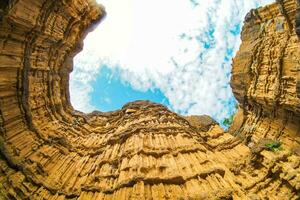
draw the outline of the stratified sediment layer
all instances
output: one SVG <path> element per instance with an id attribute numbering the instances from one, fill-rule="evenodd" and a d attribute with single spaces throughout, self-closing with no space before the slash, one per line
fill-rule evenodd
<path id="1" fill-rule="evenodd" d="M 196 116 L 182 117 L 161 105 L 145 101 L 139 101 L 127 104 L 120 110 L 108 113 L 96 112 L 86 114 L 73 110 L 69 100 L 68 82 L 74 56 L 82 47 L 82 41 L 86 33 L 94 28 L 105 14 L 104 9 L 91 0 L 64 0 L 60 1 L 44 0 L 2 0 L 0 6 L 0 199 L 132 199 L 300 199 L 300 90 L 299 1 L 293 0 L 280 1 L 265 7 L 250 11 L 246 17 L 242 35 L 242 43 L 233 63 L 231 86 L 239 104 L 239 111 L 229 132 L 225 132 L 214 120 L 207 116 Z M 277 151 L 272 151 L 268 145 L 276 140 L 283 143 Z"/>

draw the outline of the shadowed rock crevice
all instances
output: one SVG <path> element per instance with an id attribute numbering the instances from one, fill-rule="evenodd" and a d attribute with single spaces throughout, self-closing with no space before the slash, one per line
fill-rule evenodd
<path id="1" fill-rule="evenodd" d="M 4 0 L 0 2 L 0 10 L 3 11 L 7 9 L 5 8 L 7 8 L 9 4 L 9 0 Z"/>
<path id="2" fill-rule="evenodd" d="M 300 199 L 300 118 L 299 79 L 300 48 L 299 43 L 299 0 L 282 0 L 267 6 L 250 11 L 246 17 L 241 37 L 242 43 L 238 52 L 233 61 L 231 85 L 235 96 L 239 103 L 239 108 L 229 132 L 225 132 L 210 116 L 188 116 L 184 117 L 170 111 L 162 105 L 146 101 L 139 101 L 126 104 L 122 109 L 106 113 L 98 111 L 88 114 L 73 110 L 69 98 L 69 74 L 72 69 L 73 56 L 82 49 L 82 42 L 87 33 L 95 27 L 105 15 L 104 9 L 91 0 L 74 0 L 62 1 L 40 0 L 20 0 L 16 1 L 1 1 L 0 8 L 3 12 L 0 22 L 0 199 L 181 199 Z"/>

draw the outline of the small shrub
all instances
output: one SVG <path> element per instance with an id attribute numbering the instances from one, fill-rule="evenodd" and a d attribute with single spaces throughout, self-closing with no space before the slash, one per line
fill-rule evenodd
<path id="1" fill-rule="evenodd" d="M 279 141 L 271 141 L 267 143 L 266 142 L 265 146 L 267 150 L 275 152 L 275 151 L 279 151 L 282 150 L 282 143 Z"/>
<path id="2" fill-rule="evenodd" d="M 222 121 L 222 125 L 226 127 L 224 128 L 228 128 L 232 125 L 234 117 L 237 111 L 239 106 L 238 103 L 235 103 L 234 107 L 233 112 L 228 118 L 226 118 Z"/>
<path id="3" fill-rule="evenodd" d="M 227 127 L 228 127 L 232 124 L 234 115 L 232 115 L 228 118 L 225 118 L 223 121 L 223 125 Z"/>

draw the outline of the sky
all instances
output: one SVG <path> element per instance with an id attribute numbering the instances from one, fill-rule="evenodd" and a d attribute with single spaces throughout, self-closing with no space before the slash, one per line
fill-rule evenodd
<path id="1" fill-rule="evenodd" d="M 70 78 L 70 91 L 71 103 L 75 109 L 85 112 L 92 112 L 93 110 L 110 111 L 119 109 L 128 102 L 138 100 L 149 100 L 166 105 L 172 110 L 183 115 L 199 115 L 208 114 L 221 123 L 224 119 L 229 117 L 236 112 L 236 102 L 229 84 L 232 58 L 238 50 L 240 43 L 240 34 L 245 16 L 249 10 L 274 2 L 271 0 L 96 0 L 100 4 L 104 5 L 107 15 L 94 31 L 88 34 L 84 41 L 84 48 L 74 59 L 74 68 Z"/>

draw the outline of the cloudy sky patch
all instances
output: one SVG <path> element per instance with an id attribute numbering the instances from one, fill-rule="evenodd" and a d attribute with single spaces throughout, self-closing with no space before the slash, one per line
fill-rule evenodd
<path id="1" fill-rule="evenodd" d="M 120 108 L 120 99 L 127 100 L 128 96 L 156 101 L 164 104 L 174 111 L 183 114 L 207 114 L 212 116 L 220 122 L 235 112 L 235 101 L 229 84 L 232 58 L 235 54 L 240 44 L 240 33 L 244 17 L 250 9 L 255 8 L 273 2 L 272 0 L 249 0 L 245 1 L 235 0 L 153 0 L 96 0 L 106 7 L 107 15 L 105 19 L 95 30 L 87 36 L 84 42 L 84 49 L 74 58 L 74 70 L 71 75 L 70 86 L 71 101 L 74 108 L 86 112 L 90 112 L 95 109 L 103 110 Z M 104 87 L 105 84 L 112 84 L 106 76 L 105 82 L 103 73 L 108 74 L 113 82 L 114 92 L 127 93 L 127 97 L 124 95 L 110 96 L 109 91 L 110 86 Z M 106 102 L 114 106 L 102 107 Z M 104 88 L 99 91 L 99 82 Z M 95 100 L 98 95 L 99 102 Z M 136 98 L 128 98 L 130 101 Z"/>

